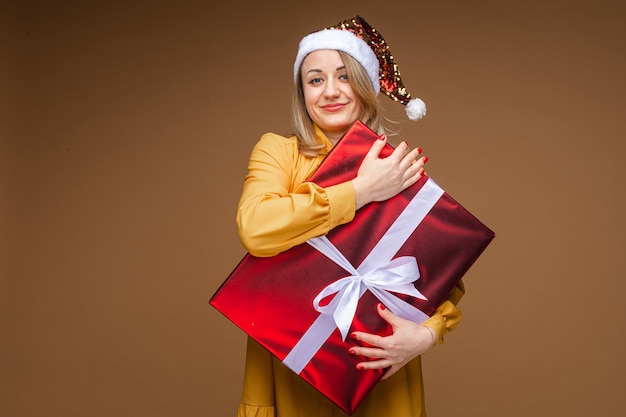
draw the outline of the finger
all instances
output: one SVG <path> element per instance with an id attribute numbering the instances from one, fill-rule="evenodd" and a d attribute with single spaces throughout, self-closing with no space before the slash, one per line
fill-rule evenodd
<path id="1" fill-rule="evenodd" d="M 413 159 L 411 163 L 411 166 L 416 167 L 423 168 L 428 161 L 430 159 L 426 156 L 424 156 L 418 159 Z M 418 155 L 415 156 L 419 156 L 419 153 Z"/>
<path id="2" fill-rule="evenodd" d="M 385 359 L 379 359 L 381 360 L 367 361 L 361 362 L 355 366 L 358 368 L 356 369 L 363 370 L 382 369 L 387 368 L 392 366 L 392 364 L 389 360 Z"/>
<path id="3" fill-rule="evenodd" d="M 365 159 L 375 159 L 379 158 L 380 153 L 384 147 L 387 141 L 387 137 L 384 134 L 379 137 L 379 140 L 376 140 L 372 145 L 367 153 L 365 157 Z"/>
<path id="4" fill-rule="evenodd" d="M 377 311 L 380 317 L 388 323 L 394 328 L 403 320 L 388 309 L 387 309 L 385 305 L 379 302 L 377 306 Z"/>
<path id="5" fill-rule="evenodd" d="M 405 179 L 409 179 L 416 176 L 419 178 L 420 171 L 423 169 L 423 165 L 421 161 L 417 161 L 408 166 L 404 172 L 404 177 Z"/>
<path id="6" fill-rule="evenodd" d="M 398 166 L 402 173 L 403 179 L 407 179 L 413 176 L 418 173 L 423 166 L 423 158 L 416 159 L 419 155 L 416 149 L 414 149 L 405 156 L 398 164 Z"/>
<path id="7" fill-rule="evenodd" d="M 349 349 L 349 353 L 352 355 L 367 357 L 373 359 L 381 359 L 389 357 L 388 353 L 384 350 L 380 348 L 376 347 L 353 346 Z"/>
<path id="8" fill-rule="evenodd" d="M 416 148 L 412 150 L 408 152 L 407 152 L 402 161 L 402 165 L 406 168 L 422 161 L 423 158 L 418 159 L 419 156 L 421 152 L 421 148 Z"/>
<path id="9" fill-rule="evenodd" d="M 390 158 L 390 160 L 397 161 L 395 162 L 400 163 L 405 159 L 408 147 L 408 143 L 405 141 L 403 141 L 394 149 L 392 153 L 388 158 Z M 411 159 L 411 160 L 415 159 L 415 157 Z"/>
<path id="10" fill-rule="evenodd" d="M 422 153 L 422 149 L 418 147 L 419 148 L 415 148 L 414 151 L 416 153 L 415 157 L 411 162 L 411 164 L 414 164 L 419 162 L 418 158 L 421 153 Z"/>
<path id="11" fill-rule="evenodd" d="M 351 337 L 356 340 L 360 341 L 372 346 L 380 347 L 384 347 L 384 337 L 379 336 L 374 334 L 362 332 L 353 332 Z"/>
<path id="12" fill-rule="evenodd" d="M 425 173 L 425 164 L 428 160 L 428 157 L 422 157 L 421 159 L 415 160 L 409 168 L 405 172 L 405 181 L 403 184 L 403 188 L 407 188 L 412 185 L 420 179 Z"/>
<path id="13" fill-rule="evenodd" d="M 420 168 L 420 169 L 410 175 L 409 177 L 405 179 L 402 185 L 402 190 L 408 188 L 414 184 L 420 179 L 424 172 L 423 168 Z"/>

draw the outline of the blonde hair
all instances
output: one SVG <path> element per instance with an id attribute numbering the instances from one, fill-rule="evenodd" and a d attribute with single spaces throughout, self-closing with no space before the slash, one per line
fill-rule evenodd
<path id="1" fill-rule="evenodd" d="M 340 55 L 346 68 L 348 79 L 357 99 L 361 102 L 362 110 L 361 121 L 376 133 L 380 134 L 385 133 L 384 123 L 385 119 L 383 115 L 382 107 L 374 90 L 369 77 L 361 64 L 350 55 L 341 51 L 337 51 Z M 298 139 L 299 151 L 308 156 L 319 156 L 325 145 L 316 140 L 314 125 L 306 109 L 300 72 L 299 69 L 292 97 L 292 122 L 295 135 Z"/>

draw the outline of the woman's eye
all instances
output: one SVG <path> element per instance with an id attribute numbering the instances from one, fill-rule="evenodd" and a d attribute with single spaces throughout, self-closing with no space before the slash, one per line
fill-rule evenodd
<path id="1" fill-rule="evenodd" d="M 339 76 L 340 80 L 345 81 L 349 80 L 348 79 L 348 75 L 347 74 L 343 74 Z"/>
<path id="2" fill-rule="evenodd" d="M 314 78 L 308 81 L 310 82 L 308 83 L 313 84 L 318 84 L 322 82 L 322 79 L 320 78 Z"/>

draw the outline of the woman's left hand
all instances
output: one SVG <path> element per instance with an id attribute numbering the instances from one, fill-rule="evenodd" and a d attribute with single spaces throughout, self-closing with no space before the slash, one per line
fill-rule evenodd
<path id="1" fill-rule="evenodd" d="M 350 354 L 365 356 L 373 360 L 358 363 L 357 369 L 380 369 L 390 367 L 382 379 L 386 379 L 397 372 L 400 368 L 416 357 L 425 352 L 436 344 L 437 336 L 434 329 L 398 317 L 379 303 L 377 309 L 380 316 L 392 326 L 393 334 L 384 337 L 369 333 L 354 331 L 351 336 L 355 339 L 371 346 L 354 346 L 350 348 Z"/>

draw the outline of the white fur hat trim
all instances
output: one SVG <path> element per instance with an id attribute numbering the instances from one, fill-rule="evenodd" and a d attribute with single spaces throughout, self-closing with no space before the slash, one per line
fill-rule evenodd
<path id="1" fill-rule="evenodd" d="M 346 30 L 334 29 L 326 29 L 306 35 L 300 42 L 298 51 L 294 65 L 294 82 L 297 82 L 297 77 L 302 62 L 306 56 L 312 52 L 319 50 L 339 50 L 348 54 L 357 60 L 365 69 L 369 77 L 376 94 L 380 92 L 379 77 L 379 64 L 378 59 L 373 51 L 367 43 L 354 34 Z"/>

